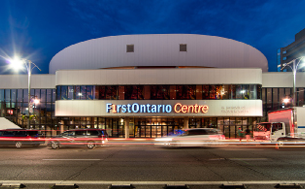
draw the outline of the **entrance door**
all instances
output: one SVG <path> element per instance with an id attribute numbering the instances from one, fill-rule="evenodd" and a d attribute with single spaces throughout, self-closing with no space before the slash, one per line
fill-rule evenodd
<path id="1" fill-rule="evenodd" d="M 141 134 L 141 137 L 145 137 L 150 138 L 151 136 L 151 126 L 146 126 L 146 136 L 144 135 L 142 136 Z"/>
<path id="2" fill-rule="evenodd" d="M 162 136 L 162 131 L 161 130 L 162 126 L 151 126 L 152 128 L 152 138 L 157 138 Z"/>
<path id="3" fill-rule="evenodd" d="M 230 126 L 230 138 L 236 138 L 237 137 L 236 134 L 236 126 L 234 125 L 235 126 Z"/>

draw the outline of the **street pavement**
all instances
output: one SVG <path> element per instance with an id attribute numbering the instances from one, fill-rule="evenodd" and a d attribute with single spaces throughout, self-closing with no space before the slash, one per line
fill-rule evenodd
<path id="1" fill-rule="evenodd" d="M 37 148 L 27 147 L 19 149 L 11 147 L 4 147 L 0 148 L 0 183 L 5 183 L 16 182 L 25 184 L 29 188 L 49 188 L 56 183 L 69 184 L 77 184 L 81 188 L 107 188 L 112 184 L 132 184 L 138 188 L 162 188 L 167 184 L 186 184 L 191 188 L 218 188 L 222 184 L 246 184 L 248 188 L 272 188 L 278 183 L 298 183 L 304 186 L 305 150 L 300 146 L 275 148 L 275 145 L 256 145 L 253 140 L 251 145 L 243 144 L 234 144 L 223 147 L 183 148 L 164 148 L 154 145 L 153 140 L 110 140 L 108 147 L 101 147 L 90 150 L 85 147 L 72 147 L 53 150 L 48 147 L 42 146 Z M 229 140 L 228 142 L 236 143 L 237 141 Z"/>

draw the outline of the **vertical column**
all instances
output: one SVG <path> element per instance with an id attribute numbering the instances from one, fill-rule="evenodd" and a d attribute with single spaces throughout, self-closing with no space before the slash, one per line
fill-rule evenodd
<path id="1" fill-rule="evenodd" d="M 189 119 L 188 118 L 184 118 L 184 129 L 188 129 L 189 127 Z"/>
<path id="2" fill-rule="evenodd" d="M 129 138 L 129 118 L 125 118 L 124 120 L 125 120 L 124 126 L 125 128 L 124 127 L 125 133 L 125 139 Z"/>
<path id="3" fill-rule="evenodd" d="M 64 131 L 64 121 L 61 121 L 60 128 L 60 133 L 63 133 Z"/>

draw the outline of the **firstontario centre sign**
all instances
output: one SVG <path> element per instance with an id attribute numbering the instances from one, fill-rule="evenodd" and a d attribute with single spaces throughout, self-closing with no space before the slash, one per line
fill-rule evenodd
<path id="1" fill-rule="evenodd" d="M 208 112 L 209 108 L 207 105 L 200 105 L 196 104 L 192 105 L 182 105 L 181 103 L 177 103 L 173 106 L 169 104 L 140 104 L 136 103 L 130 104 L 118 104 L 106 103 L 106 113 L 146 113 L 150 114 L 159 113 L 170 113 L 173 111 L 176 113 L 180 113 L 184 114 L 189 113 L 196 113 L 194 114 L 202 113 L 204 114 Z"/>
<path id="2" fill-rule="evenodd" d="M 179 117 L 183 116 L 202 117 L 212 116 L 210 117 L 247 116 L 258 117 L 262 116 L 262 100 L 246 100 L 242 99 L 243 100 L 172 100 L 140 100 L 136 101 L 132 100 L 71 100 L 57 100 L 55 103 L 55 116 L 75 116 L 116 117 L 149 116 L 168 116 Z"/>

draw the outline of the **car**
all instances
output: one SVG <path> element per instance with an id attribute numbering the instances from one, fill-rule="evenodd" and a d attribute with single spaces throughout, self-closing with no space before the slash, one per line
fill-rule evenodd
<path id="1" fill-rule="evenodd" d="M 74 129 L 72 130 L 68 130 L 56 136 L 49 139 L 48 144 L 52 149 L 56 149 L 65 146 L 87 146 L 88 149 L 92 149 L 99 145 L 102 146 L 106 145 L 108 141 L 108 135 L 105 129 Z"/>
<path id="2" fill-rule="evenodd" d="M 160 145 L 166 147 L 195 147 L 208 146 L 218 144 L 223 140 L 225 139 L 225 137 L 220 130 L 212 128 L 195 128 L 193 129 L 189 129 L 183 130 L 182 134 L 178 135 L 165 137 L 163 138 L 159 138 L 155 139 L 156 143 L 156 145 Z"/>
<path id="3" fill-rule="evenodd" d="M 21 148 L 24 145 L 30 145 L 36 147 L 37 147 L 41 144 L 44 144 L 45 142 L 45 138 L 41 130 L 23 129 L 7 129 L 3 130 L 0 130 L 0 145 L 13 145 L 17 148 Z"/>

